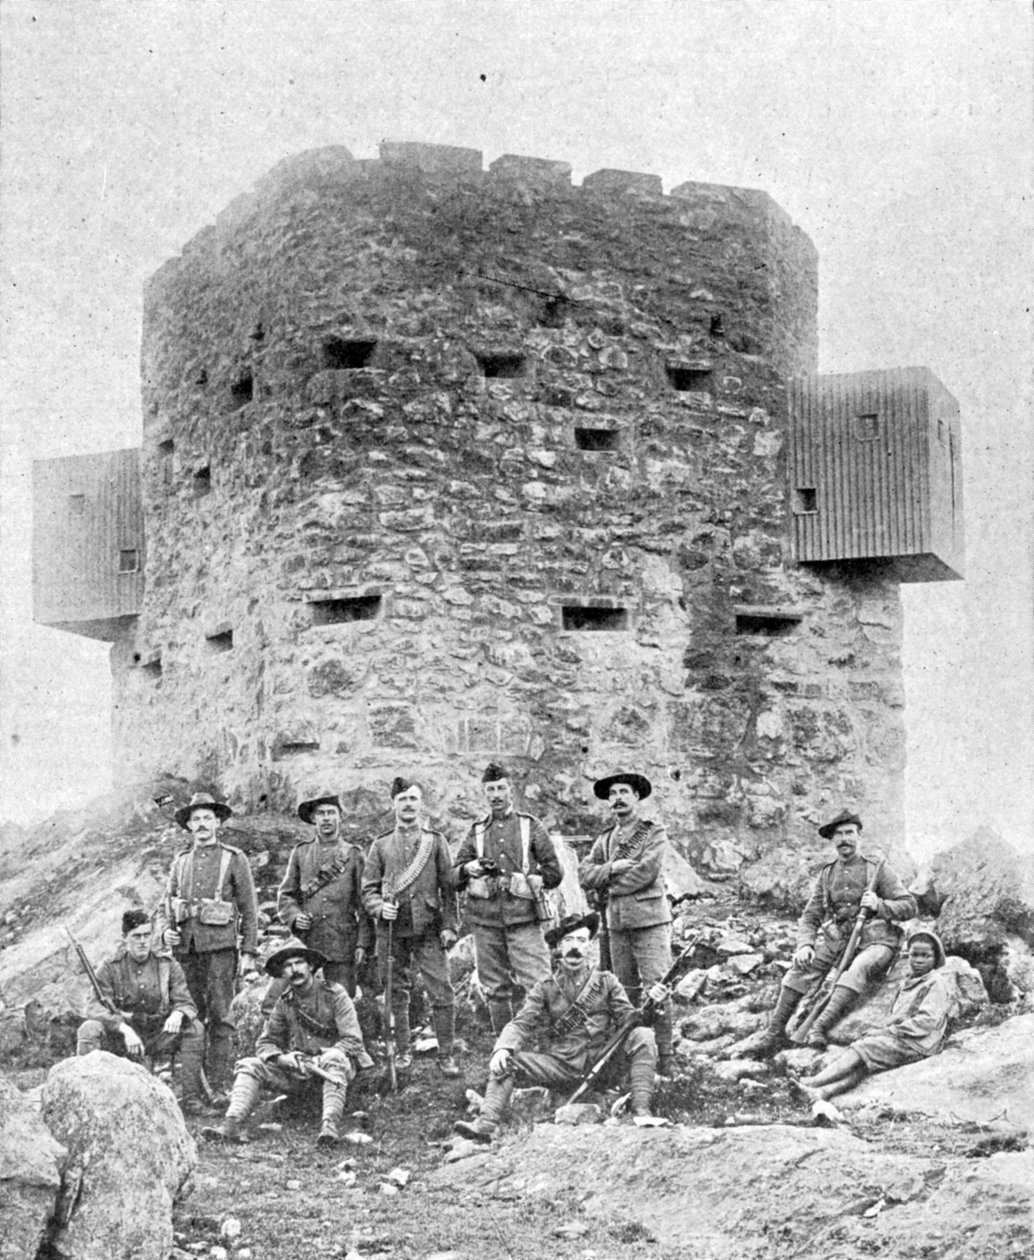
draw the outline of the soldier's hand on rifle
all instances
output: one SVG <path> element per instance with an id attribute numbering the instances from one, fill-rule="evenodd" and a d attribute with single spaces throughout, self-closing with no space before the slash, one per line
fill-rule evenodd
<path id="1" fill-rule="evenodd" d="M 277 1058 L 277 1065 L 284 1069 L 302 1075 L 307 1075 L 306 1069 L 303 1061 L 298 1051 L 291 1051 L 282 1053 Z"/>
<path id="2" fill-rule="evenodd" d="M 647 998 L 655 1005 L 661 1005 L 667 1000 L 671 993 L 671 989 L 661 982 L 656 982 L 647 992 Z"/>
<path id="3" fill-rule="evenodd" d="M 500 1077 L 505 1076 L 509 1070 L 512 1057 L 512 1051 L 508 1049 L 499 1049 L 494 1052 L 490 1059 L 489 1068 L 491 1076 Z"/>
<path id="4" fill-rule="evenodd" d="M 255 956 L 250 953 L 242 953 L 238 965 L 238 975 L 242 978 L 250 975 L 256 971 Z"/>
<path id="5" fill-rule="evenodd" d="M 174 928 L 168 928 L 163 931 L 162 937 L 164 945 L 168 948 L 175 948 L 179 946 L 181 942 L 181 933 Z"/>
<path id="6" fill-rule="evenodd" d="M 313 921 L 312 916 L 303 912 L 295 917 L 292 927 L 297 932 L 304 932 L 311 929 Z"/>
<path id="7" fill-rule="evenodd" d="M 458 938 L 456 933 L 447 929 L 440 932 L 440 941 L 443 949 L 447 950 L 456 944 Z"/>
<path id="8" fill-rule="evenodd" d="M 805 966 L 810 963 L 814 955 L 814 945 L 806 944 L 798 947 L 794 954 L 793 959 L 794 963 L 800 966 Z"/>
<path id="9" fill-rule="evenodd" d="M 142 1040 L 132 1026 L 127 1023 L 123 1023 L 120 1030 L 123 1037 L 127 1053 L 132 1058 L 142 1058 L 144 1049 Z"/>
<path id="10" fill-rule="evenodd" d="M 163 1032 L 173 1035 L 177 1034 L 180 1030 L 184 1019 L 184 1011 L 175 1008 L 169 1015 L 163 1025 Z"/>
<path id="11" fill-rule="evenodd" d="M 392 901 L 384 901 L 382 905 L 381 912 L 382 919 L 389 922 L 396 920 L 398 916 L 398 904 Z"/>
<path id="12" fill-rule="evenodd" d="M 860 907 L 872 913 L 879 911 L 881 900 L 874 891 L 866 890 L 862 895 L 860 902 Z"/>
<path id="13" fill-rule="evenodd" d="M 354 956 L 354 963 L 357 968 L 363 966 L 366 959 L 366 949 L 360 946 L 355 949 Z"/>
<path id="14" fill-rule="evenodd" d="M 478 878 L 482 876 L 484 872 L 480 859 L 476 858 L 464 864 L 463 871 L 471 878 Z"/>

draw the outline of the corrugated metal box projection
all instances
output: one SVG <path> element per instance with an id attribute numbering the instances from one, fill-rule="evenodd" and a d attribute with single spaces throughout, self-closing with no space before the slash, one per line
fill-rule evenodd
<path id="1" fill-rule="evenodd" d="M 144 535 L 140 483 L 140 453 L 136 448 L 104 453 L 34 461 L 34 495 L 33 596 L 35 621 L 102 640 L 114 641 L 127 619 L 139 613 L 144 583 Z"/>
<path id="2" fill-rule="evenodd" d="M 928 368 L 901 369 L 796 378 L 791 385 L 790 426 L 791 430 L 790 487 L 796 557 L 800 563 L 884 560 L 900 582 L 959 580 L 963 574 L 964 552 L 960 422 L 957 402 Z"/>

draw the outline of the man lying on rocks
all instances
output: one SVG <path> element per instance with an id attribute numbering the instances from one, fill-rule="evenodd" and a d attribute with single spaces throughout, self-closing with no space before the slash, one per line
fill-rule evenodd
<path id="1" fill-rule="evenodd" d="M 319 1085 L 322 1092 L 322 1123 L 316 1143 L 331 1146 L 339 1140 L 339 1124 L 344 1112 L 348 1084 L 360 1069 L 374 1066 L 365 1049 L 355 1009 L 345 988 L 314 974 L 326 961 L 322 954 L 293 937 L 269 955 L 264 967 L 275 979 L 283 976 L 287 983 L 259 1037 L 255 1055 L 238 1061 L 227 1114 L 219 1126 L 202 1128 L 202 1137 L 213 1142 L 242 1142 L 242 1126 L 256 1104 L 263 1084 L 282 1092 L 292 1093 Z"/>
<path id="2" fill-rule="evenodd" d="M 857 1040 L 828 1066 L 813 1076 L 801 1079 L 799 1086 L 812 1102 L 824 1102 L 855 1087 L 868 1074 L 892 1069 L 939 1053 L 948 1035 L 950 1018 L 955 1006 L 955 985 L 952 975 L 944 971 L 945 953 L 939 938 L 929 929 L 916 929 L 909 937 L 907 951 L 910 972 L 901 984 L 885 1026 Z"/>
<path id="3" fill-rule="evenodd" d="M 489 1143 L 505 1112 L 516 1084 L 573 1089 L 582 1081 L 620 1025 L 636 1012 L 618 979 L 610 972 L 596 969 L 588 955 L 599 925 L 599 915 L 594 913 L 567 916 L 545 936 L 549 945 L 558 952 L 558 965 L 551 976 L 535 984 L 515 1018 L 508 1023 L 498 1037 L 490 1060 L 488 1085 L 479 1116 L 473 1122 L 459 1121 L 453 1127 L 458 1134 L 480 1143 Z M 614 1084 L 627 1067 L 631 1077 L 631 1108 L 635 1124 L 642 1127 L 666 1124 L 650 1113 L 658 1052 L 653 1031 L 646 1027 L 631 1027 L 623 1046 L 600 1074 L 600 1085 Z M 541 1053 L 524 1049 L 542 1030 L 546 1028 L 549 1050 Z M 654 1005 L 664 1005 L 670 993 L 666 986 L 658 983 L 647 994 Z"/>

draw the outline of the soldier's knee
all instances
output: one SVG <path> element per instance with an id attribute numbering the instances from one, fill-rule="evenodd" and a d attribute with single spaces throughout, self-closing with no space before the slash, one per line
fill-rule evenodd
<path id="1" fill-rule="evenodd" d="M 626 1052 L 630 1057 L 638 1053 L 656 1055 L 656 1038 L 652 1029 L 644 1027 L 636 1027 L 629 1034 L 625 1044 Z"/>
<path id="2" fill-rule="evenodd" d="M 96 1049 L 102 1048 L 104 1037 L 104 1027 L 99 1021 L 91 1020 L 86 1020 L 80 1026 L 77 1033 L 77 1055 L 82 1056 Z"/>
<path id="3" fill-rule="evenodd" d="M 256 1056 L 250 1056 L 245 1058 L 238 1060 L 235 1066 L 235 1075 L 247 1076 L 260 1082 L 265 1078 L 266 1066 L 262 1059 Z"/>

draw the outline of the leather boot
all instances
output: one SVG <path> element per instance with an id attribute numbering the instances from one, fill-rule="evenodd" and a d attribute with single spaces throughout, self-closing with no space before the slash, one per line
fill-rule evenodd
<path id="1" fill-rule="evenodd" d="M 321 1126 L 317 1139 L 317 1145 L 324 1146 L 336 1145 L 339 1140 L 339 1124 L 344 1113 L 347 1089 L 346 1085 L 336 1085 L 324 1080 L 322 1098 L 322 1115 Z"/>
<path id="2" fill-rule="evenodd" d="M 845 1016 L 854 1004 L 856 996 L 853 990 L 841 985 L 837 985 L 830 996 L 826 1006 L 813 1025 L 807 1040 L 807 1046 L 824 1050 L 828 1044 L 828 1033 L 836 1023 Z"/>
<path id="3" fill-rule="evenodd" d="M 461 1073 L 453 1055 L 455 1012 L 453 1007 L 440 1007 L 434 1009 L 434 1022 L 435 1032 L 438 1043 L 438 1052 L 437 1056 L 439 1072 L 447 1078 L 458 1078 Z"/>
<path id="4" fill-rule="evenodd" d="M 497 1037 L 503 1029 L 513 1018 L 513 1007 L 510 999 L 491 999 L 488 1003 L 489 1013 L 493 1032 Z"/>
<path id="5" fill-rule="evenodd" d="M 412 1067 L 412 1059 L 411 1036 L 408 1006 L 394 1008 L 395 1041 L 396 1053 L 395 1065 L 397 1070 L 406 1070 Z"/>
<path id="6" fill-rule="evenodd" d="M 213 1116 L 219 1114 L 219 1107 L 208 1102 L 202 1084 L 203 1036 L 185 1039 L 180 1051 L 181 1075 L 181 1096 L 180 1107 L 184 1115 L 201 1116 Z M 227 1105 L 228 1099 L 222 1105 Z"/>
<path id="7" fill-rule="evenodd" d="M 749 1048 L 752 1052 L 762 1052 L 774 1049 L 784 1041 L 786 1025 L 802 999 L 802 994 L 783 985 L 780 990 L 776 1006 L 773 1011 L 768 1025 L 761 1033 L 750 1039 Z"/>
<path id="8" fill-rule="evenodd" d="M 490 1076 L 479 1116 L 472 1121 L 460 1121 L 454 1124 L 454 1131 L 461 1136 L 480 1143 L 489 1143 L 507 1108 L 514 1088 L 514 1077 L 508 1076 L 502 1079 Z"/>
<path id="9" fill-rule="evenodd" d="M 219 1126 L 201 1128 L 201 1136 L 209 1141 L 234 1143 L 242 1141 L 241 1126 L 258 1100 L 260 1092 L 260 1083 L 256 1078 L 244 1072 L 239 1072 L 235 1078 L 231 1093 L 228 1112 Z"/>
<path id="10" fill-rule="evenodd" d="M 653 1026 L 655 1035 L 658 1055 L 656 1071 L 660 1076 L 669 1077 L 673 1075 L 675 1066 L 673 1047 L 673 1017 L 671 1000 L 669 999 L 661 1006 L 656 1020 Z"/>

